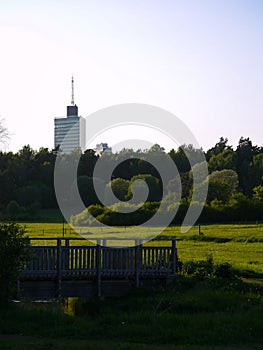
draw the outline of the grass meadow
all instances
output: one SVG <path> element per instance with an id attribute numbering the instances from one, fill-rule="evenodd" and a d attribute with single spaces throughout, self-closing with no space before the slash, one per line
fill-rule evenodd
<path id="1" fill-rule="evenodd" d="M 94 349 L 103 350 L 183 350 L 261 350 L 263 341 L 262 322 L 263 300 L 262 294 L 263 290 L 253 284 L 248 284 L 236 279 L 229 280 L 209 279 L 201 281 L 194 278 L 179 276 L 175 281 L 164 289 L 152 288 L 135 290 L 128 296 L 121 298 L 71 298 L 53 301 L 47 304 L 23 302 L 0 309 L 0 350 L 25 350 L 29 349 L 44 350 Z"/>
<path id="2" fill-rule="evenodd" d="M 238 271 L 243 278 L 234 276 L 230 278 L 216 277 L 204 277 L 179 275 L 166 287 L 159 288 L 155 287 L 135 289 L 128 296 L 120 298 L 72 298 L 51 300 L 47 303 L 23 301 L 0 305 L 0 350 L 94 350 L 262 350 L 263 342 L 263 224 L 254 224 L 205 225 L 200 228 L 203 235 L 199 235 L 199 227 L 193 227 L 186 233 L 182 233 L 179 227 L 167 227 L 155 240 L 144 244 L 161 245 L 169 245 L 172 238 L 177 238 L 178 257 L 183 263 L 203 260 L 212 255 L 214 264 L 228 262 Z M 63 238 L 63 225 L 59 223 L 26 223 L 27 235 L 32 238 L 41 238 L 41 241 L 33 241 L 34 244 L 55 244 L 49 238 Z M 89 229 L 95 237 L 103 236 L 108 237 L 116 236 L 115 228 L 109 227 L 102 232 L 101 228 L 93 227 Z M 64 237 L 80 238 L 80 227 L 74 232 L 68 224 L 64 224 Z M 78 244 L 91 244 L 85 241 L 74 241 Z M 137 235 L 142 233 L 138 230 Z M 123 236 L 126 231 L 124 227 Z"/>
<path id="3" fill-rule="evenodd" d="M 214 262 L 219 263 L 227 262 L 231 264 L 234 269 L 241 271 L 246 275 L 254 274 L 263 275 L 263 224 L 258 224 L 237 224 L 215 225 L 203 225 L 200 227 L 202 235 L 199 235 L 199 226 L 192 227 L 187 233 L 182 233 L 179 226 L 168 227 L 152 241 L 144 244 L 157 245 L 169 245 L 171 239 L 176 238 L 177 240 L 178 257 L 183 263 L 192 260 L 202 260 L 207 258 L 207 256 L 212 255 Z M 84 228 L 79 227 L 74 231 L 69 224 L 55 223 L 22 223 L 26 226 L 27 234 L 30 238 L 41 238 L 41 241 L 32 241 L 32 244 L 46 245 L 50 244 L 54 244 L 54 241 L 48 241 L 47 238 L 59 238 L 66 237 L 74 239 L 84 236 L 86 231 L 93 232 L 89 237 L 129 237 L 124 226 L 121 233 L 116 233 L 113 227 L 107 227 L 103 228 L 97 227 Z M 158 230 L 158 228 L 149 228 L 133 227 L 135 235 L 139 237 L 148 232 L 153 236 Z M 89 241 L 75 241 L 76 244 L 90 244 Z"/>

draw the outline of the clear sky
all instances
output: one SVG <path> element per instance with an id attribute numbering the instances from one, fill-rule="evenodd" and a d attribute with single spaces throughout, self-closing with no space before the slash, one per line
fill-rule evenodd
<path id="1" fill-rule="evenodd" d="M 29 143 L 34 150 L 42 146 L 53 148 L 54 118 L 66 115 L 66 107 L 71 101 L 70 79 L 73 72 L 75 79 L 75 101 L 79 107 L 79 113 L 84 117 L 102 108 L 120 103 L 133 102 L 152 104 L 168 110 L 184 121 L 192 131 L 205 151 L 213 146 L 221 136 L 228 137 L 230 145 L 236 146 L 241 136 L 250 137 L 254 144 L 263 145 L 262 125 L 263 121 L 263 0 L 222 0 L 218 1 L 186 0 L 83 0 L 7 1 L 1 0 L 0 5 L 0 119 L 4 118 L 10 133 L 9 150 L 16 151 Z M 112 139 L 102 140 L 112 145 Z"/>

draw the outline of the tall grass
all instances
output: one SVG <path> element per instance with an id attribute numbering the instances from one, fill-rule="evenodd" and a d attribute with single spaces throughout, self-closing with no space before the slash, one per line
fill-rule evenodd
<path id="1" fill-rule="evenodd" d="M 64 310 L 68 311 L 70 315 L 63 313 L 58 303 L 39 305 L 27 303 L 21 303 L 0 311 L 0 339 L 9 339 L 9 343 L 0 349 L 23 349 L 23 342 L 31 349 L 43 349 L 45 344 L 47 349 L 69 349 L 67 348 L 94 349 L 178 349 L 259 349 L 263 342 L 262 321 L 263 302 L 262 289 L 254 286 L 245 284 L 238 280 L 209 279 L 201 281 L 191 278 L 180 277 L 164 289 L 139 289 L 126 298 L 105 299 L 101 298 L 71 299 L 63 302 Z M 11 338 L 17 340 L 12 342 Z"/>

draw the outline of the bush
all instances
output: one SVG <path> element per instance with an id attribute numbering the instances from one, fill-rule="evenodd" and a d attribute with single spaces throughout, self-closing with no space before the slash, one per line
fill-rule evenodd
<path id="1" fill-rule="evenodd" d="M 98 204 L 94 205 L 90 205 L 87 209 L 88 212 L 95 218 L 103 213 L 105 209 L 104 207 Z"/>
<path id="2" fill-rule="evenodd" d="M 207 260 L 191 261 L 190 261 L 183 263 L 182 270 L 183 274 L 187 275 L 191 275 L 197 277 L 198 279 L 202 279 L 206 277 L 211 277 L 213 272 L 213 257 L 209 254 L 206 259 Z"/>
<path id="3" fill-rule="evenodd" d="M 200 280 L 202 280 L 208 278 L 230 279 L 234 279 L 236 276 L 235 277 L 235 272 L 230 264 L 227 262 L 222 263 L 217 265 L 213 263 L 213 259 L 212 255 L 208 255 L 206 259 L 206 260 L 193 261 L 189 261 L 182 264 L 182 268 L 181 270 L 182 274 L 191 276 L 195 277 Z"/>
<path id="4" fill-rule="evenodd" d="M 21 270 L 23 269 L 25 262 L 29 257 L 29 241 L 25 239 L 24 235 L 25 233 L 25 228 L 17 224 L 12 223 L 10 224 L 0 224 L 0 296 L 3 301 L 10 297 L 14 289 Z"/>
<path id="5" fill-rule="evenodd" d="M 229 279 L 234 277 L 234 272 L 230 264 L 226 262 L 221 264 L 220 264 L 216 266 L 215 265 L 214 274 L 217 277 L 223 278 L 227 278 Z"/>
<path id="6" fill-rule="evenodd" d="M 208 274 L 207 271 L 205 267 L 198 267 L 194 273 L 193 276 L 197 278 L 198 279 L 202 280 L 206 278 L 207 276 L 208 278 Z"/>

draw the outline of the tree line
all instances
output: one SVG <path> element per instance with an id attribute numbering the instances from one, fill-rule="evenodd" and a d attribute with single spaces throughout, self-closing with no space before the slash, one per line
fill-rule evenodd
<path id="1" fill-rule="evenodd" d="M 172 174 L 168 182 L 164 185 L 158 171 L 149 160 L 163 156 L 165 152 L 163 148 L 156 144 L 148 150 L 140 150 L 124 149 L 119 152 L 101 155 L 101 160 L 105 169 L 114 168 L 110 181 L 102 175 L 94 179 L 93 174 L 94 168 L 99 158 L 92 149 L 80 154 L 76 151 L 63 155 L 62 160 L 69 163 L 76 155 L 80 157 L 77 180 L 79 192 L 84 203 L 90 213 L 104 223 L 115 225 L 117 224 L 130 225 L 139 223 L 152 216 L 158 210 L 161 200 L 165 202 L 167 212 L 177 205 L 179 209 L 173 223 L 180 223 L 184 216 L 191 201 L 193 190 L 193 167 L 197 174 L 203 160 L 203 150 L 195 148 L 191 145 L 183 145 L 167 153 L 175 164 L 178 170 L 178 174 Z M 241 137 L 235 149 L 229 145 L 226 138 L 221 137 L 214 147 L 204 152 L 208 167 L 209 175 L 197 185 L 197 190 L 202 191 L 202 187 L 209 183 L 208 196 L 199 221 L 208 222 L 256 220 L 263 220 L 263 148 L 253 144 L 249 138 Z M 2 219 L 21 220 L 31 220 L 38 217 L 41 213 L 41 209 L 58 209 L 54 187 L 54 170 L 58 149 L 41 148 L 37 151 L 27 145 L 16 153 L 10 152 L 0 152 L 0 214 Z M 124 202 L 131 199 L 133 194 L 142 190 L 143 182 L 137 180 L 143 180 L 148 184 L 149 192 L 146 202 L 142 207 L 139 203 L 128 204 Z M 113 212 L 117 206 L 130 206 L 137 209 L 132 215 Z M 108 206 L 103 206 L 94 189 L 94 182 L 104 189 L 104 199 Z M 74 222 L 80 224 L 90 224 L 84 211 L 73 218 Z M 110 189 L 123 203 L 110 203 Z M 178 193 L 178 183 L 181 182 L 182 192 L 180 199 Z M 71 190 L 69 185 L 66 191 Z M 198 202 L 193 205 L 202 205 Z"/>

